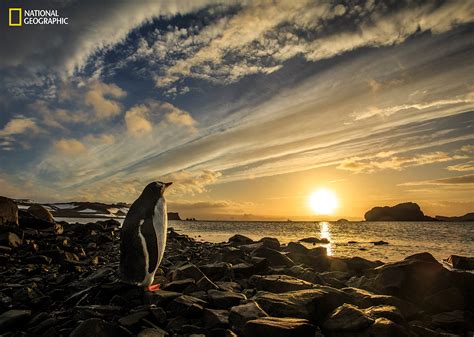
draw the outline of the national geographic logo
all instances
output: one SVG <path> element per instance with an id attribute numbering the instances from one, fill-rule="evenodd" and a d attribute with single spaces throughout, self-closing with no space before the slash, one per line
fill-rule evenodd
<path id="1" fill-rule="evenodd" d="M 9 8 L 9 27 L 19 27 L 25 25 L 68 25 L 69 17 L 61 16 L 58 12 L 58 10 L 52 9 L 31 9 L 13 8 Z"/>

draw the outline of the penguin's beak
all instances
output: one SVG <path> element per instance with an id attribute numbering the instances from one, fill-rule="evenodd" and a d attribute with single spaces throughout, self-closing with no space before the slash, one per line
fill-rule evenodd
<path id="1" fill-rule="evenodd" d="M 164 190 L 165 190 L 170 186 L 172 185 L 172 182 L 167 182 L 169 183 L 164 183 Z"/>

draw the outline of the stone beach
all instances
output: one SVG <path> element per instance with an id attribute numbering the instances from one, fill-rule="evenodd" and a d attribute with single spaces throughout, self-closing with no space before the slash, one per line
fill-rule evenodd
<path id="1" fill-rule="evenodd" d="M 113 219 L 85 224 L 56 222 L 39 208 L 18 211 L 16 219 L 8 204 L 0 225 L 0 335 L 5 337 L 20 336 L 141 336 L 245 336 L 249 337 L 312 336 L 472 336 L 474 332 L 474 274 L 466 271 L 447 269 L 428 253 L 415 254 L 400 261 L 386 264 L 357 257 L 343 258 L 328 256 L 325 248 L 318 246 L 316 238 L 312 247 L 296 241 L 283 245 L 274 238 L 266 238 L 256 241 L 242 235 L 234 235 L 225 243 L 199 242 L 170 228 L 165 256 L 156 278 L 162 289 L 153 293 L 120 282 L 117 277 L 120 234 L 120 224 Z"/>

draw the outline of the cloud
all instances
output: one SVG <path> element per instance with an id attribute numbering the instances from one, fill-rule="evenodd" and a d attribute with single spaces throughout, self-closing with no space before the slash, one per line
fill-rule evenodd
<path id="1" fill-rule="evenodd" d="M 120 113 L 121 109 L 120 104 L 112 99 L 111 98 L 122 98 L 127 94 L 120 88 L 114 84 L 108 84 L 100 82 L 95 82 L 90 85 L 90 89 L 85 95 L 85 103 L 93 108 L 95 112 L 95 116 L 99 119 L 104 119 L 109 118 L 115 116 Z M 107 96 L 111 97 L 108 100 Z"/>
<path id="2" fill-rule="evenodd" d="M 302 55 L 306 60 L 314 62 L 364 47 L 376 47 L 389 46 L 402 43 L 409 37 L 419 32 L 430 32 L 436 34 L 448 31 L 457 25 L 474 21 L 473 3 L 459 1 L 445 1 L 438 3 L 431 1 L 424 1 L 417 3 L 391 4 L 367 1 L 364 5 L 348 7 L 328 2 L 294 1 L 254 1 L 241 4 L 241 9 L 234 14 L 225 15 L 198 31 L 174 28 L 165 38 L 158 37 L 154 45 L 140 44 L 137 50 L 138 57 L 158 59 L 168 65 L 166 69 L 161 68 L 154 77 L 157 86 L 161 88 L 170 88 L 184 78 L 192 77 L 220 83 L 233 83 L 245 76 L 258 73 L 269 74 L 281 68 L 284 62 L 298 55 Z M 382 84 L 374 80 L 369 83 L 374 91 L 378 90 Z M 179 59 L 169 57 L 176 54 Z M 180 53 L 176 53 L 176 45 L 179 49 Z"/>
<path id="3" fill-rule="evenodd" d="M 458 164 L 449 166 L 446 168 L 451 171 L 474 171 L 474 161 L 470 161 L 470 162 L 462 164 Z"/>
<path id="4" fill-rule="evenodd" d="M 337 167 L 337 169 L 349 171 L 356 173 L 371 173 L 386 169 L 401 170 L 407 167 L 418 166 L 449 161 L 461 159 L 465 159 L 467 156 L 459 155 L 451 155 L 445 152 L 439 151 L 435 152 L 402 157 L 396 156 L 387 156 L 385 152 L 380 155 L 375 155 L 376 158 L 388 158 L 390 159 L 374 160 L 373 157 L 363 158 L 354 157 L 343 160 Z"/>
<path id="5" fill-rule="evenodd" d="M 152 123 L 146 118 L 150 112 L 148 107 L 144 105 L 137 105 L 128 110 L 125 115 L 125 120 L 126 126 L 128 133 L 134 136 L 137 136 L 151 132 L 153 128 Z"/>
<path id="6" fill-rule="evenodd" d="M 54 147 L 61 153 L 69 155 L 73 155 L 80 154 L 87 152 L 87 149 L 85 145 L 78 140 L 74 139 L 64 139 L 64 138 L 59 140 L 54 143 Z"/>
<path id="7" fill-rule="evenodd" d="M 171 194 L 186 195 L 193 195 L 202 193 L 206 191 L 206 186 L 211 185 L 217 182 L 219 177 L 222 175 L 220 172 L 215 172 L 208 170 L 204 170 L 202 171 L 193 172 L 183 171 L 175 172 L 167 175 L 160 179 L 173 182 L 173 187 L 170 191 Z"/>
<path id="8" fill-rule="evenodd" d="M 189 128 L 194 131 L 195 131 L 196 120 L 188 113 L 177 108 L 168 103 L 166 103 L 166 108 L 170 110 L 167 114 L 166 112 L 165 118 L 168 122 L 172 124 L 185 126 Z"/>
<path id="9" fill-rule="evenodd" d="M 39 131 L 39 129 L 34 119 L 33 118 L 29 118 L 22 116 L 16 116 L 7 123 L 0 131 L 0 137 L 6 137 L 26 133 L 27 131 L 35 133 Z"/>
<path id="10" fill-rule="evenodd" d="M 84 139 L 85 141 L 93 143 L 96 143 L 109 145 L 114 144 L 116 140 L 114 135 L 105 133 L 104 134 L 94 135 L 87 135 Z"/>
<path id="11" fill-rule="evenodd" d="M 146 103 L 133 106 L 125 114 L 125 122 L 128 133 L 134 136 L 138 136 L 150 133 L 155 125 L 166 122 L 172 125 L 180 127 L 184 127 L 191 131 L 195 132 L 197 121 L 188 113 L 167 102 L 163 102 L 154 100 L 148 100 Z"/>
<path id="12" fill-rule="evenodd" d="M 409 182 L 401 184 L 399 185 L 401 186 L 415 186 L 432 185 L 436 186 L 457 185 L 469 185 L 474 184 L 474 174 L 469 174 L 471 175 L 468 175 L 453 177 L 439 179 L 422 181 Z"/>

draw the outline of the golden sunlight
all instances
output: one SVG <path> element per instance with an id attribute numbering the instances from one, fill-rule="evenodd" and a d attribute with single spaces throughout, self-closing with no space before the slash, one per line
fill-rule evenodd
<path id="1" fill-rule="evenodd" d="M 316 214 L 325 215 L 333 214 L 336 209 L 337 209 L 338 205 L 338 200 L 336 194 L 332 191 L 328 189 L 324 188 L 320 188 L 310 195 L 309 199 L 309 203 L 312 209 Z"/>

